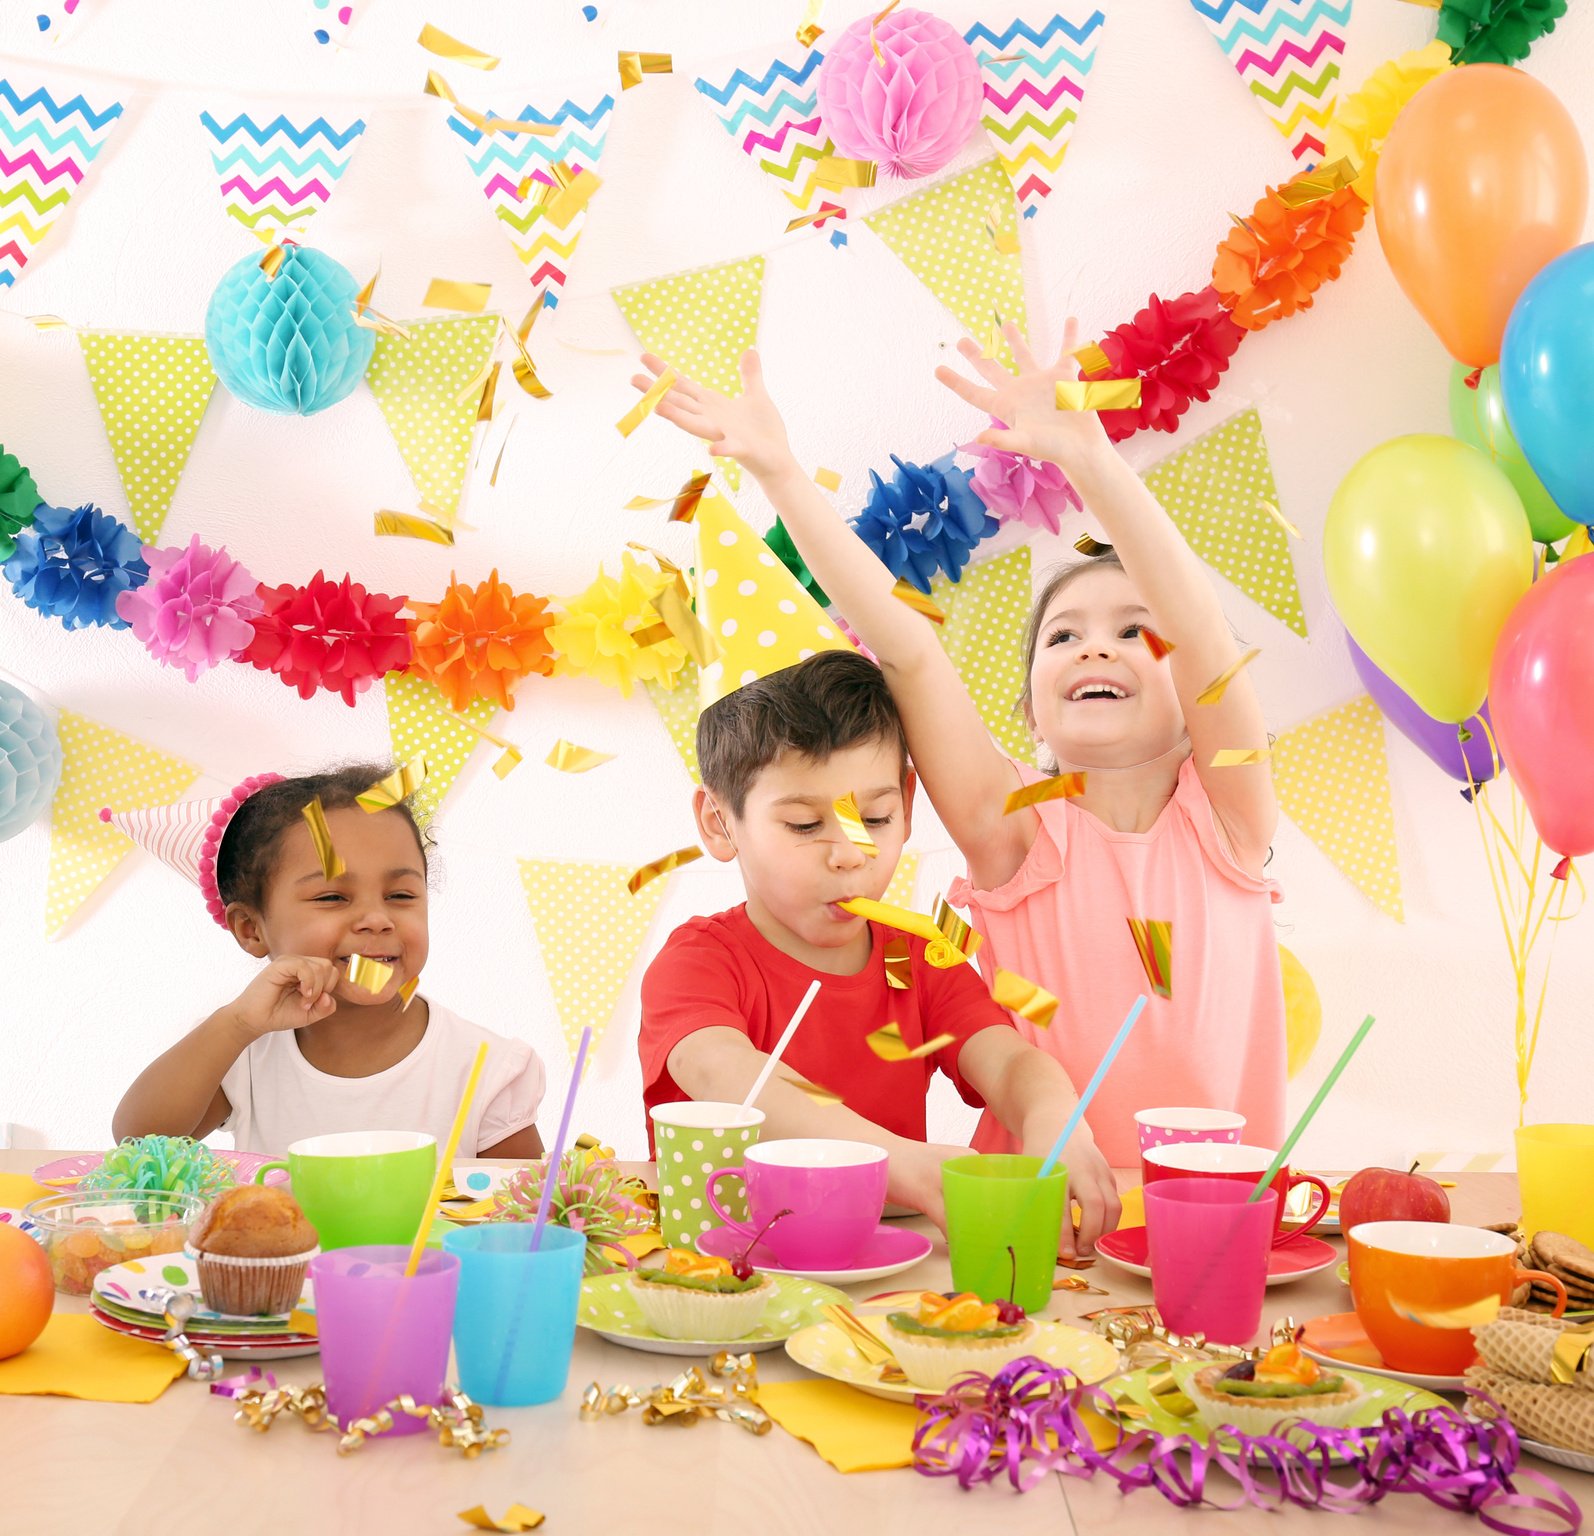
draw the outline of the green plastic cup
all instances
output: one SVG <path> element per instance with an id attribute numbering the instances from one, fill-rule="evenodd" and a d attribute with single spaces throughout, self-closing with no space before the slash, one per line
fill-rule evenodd
<path id="1" fill-rule="evenodd" d="M 361 1245 L 410 1245 L 424 1216 L 436 1167 L 437 1149 L 435 1137 L 423 1133 L 362 1131 L 329 1134 L 304 1139 L 290 1145 L 286 1162 L 268 1163 L 256 1171 L 253 1181 L 260 1184 L 272 1169 L 287 1168 L 293 1194 L 316 1231 L 323 1251 Z"/>
<path id="2" fill-rule="evenodd" d="M 1039 1314 L 1050 1304 L 1067 1192 L 1067 1169 L 1059 1164 L 1043 1179 L 1038 1176 L 1042 1161 L 1039 1157 L 997 1154 L 972 1154 L 947 1160 L 941 1165 L 953 1288 L 975 1293 L 986 1303 L 1010 1298 L 1030 1314 Z"/>
<path id="3" fill-rule="evenodd" d="M 654 1132 L 661 1229 L 665 1242 L 673 1247 L 695 1248 L 700 1236 L 725 1224 L 705 1197 L 708 1178 L 719 1169 L 742 1165 L 749 1147 L 757 1143 L 765 1116 L 762 1111 L 730 1103 L 707 1101 L 684 1101 L 655 1106 L 650 1112 Z M 737 1182 L 734 1189 L 726 1188 L 717 1198 L 735 1220 L 744 1223 L 748 1220 L 744 1187 Z"/>

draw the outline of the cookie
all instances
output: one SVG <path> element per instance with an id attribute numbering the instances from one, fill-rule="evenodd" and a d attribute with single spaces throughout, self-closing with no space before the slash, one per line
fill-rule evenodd
<path id="1" fill-rule="evenodd" d="M 1569 1273 L 1594 1286 L 1594 1252 L 1578 1241 L 1563 1234 L 1541 1231 L 1532 1240 L 1532 1250 L 1541 1267 Z"/>

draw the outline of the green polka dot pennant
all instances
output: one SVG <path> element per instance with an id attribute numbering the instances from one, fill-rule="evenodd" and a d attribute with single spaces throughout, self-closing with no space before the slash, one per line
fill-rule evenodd
<path id="1" fill-rule="evenodd" d="M 1030 549 L 1022 548 L 969 565 L 956 585 L 941 575 L 933 579 L 931 597 L 948 615 L 937 633 L 990 732 L 1005 752 L 1025 763 L 1033 763 L 1035 748 L 1022 716 L 1014 708 L 1024 686 L 1024 657 L 1018 638 L 1024 631 L 1032 601 Z"/>
<path id="2" fill-rule="evenodd" d="M 145 544 L 155 543 L 193 446 L 215 382 L 203 337 L 83 332 L 78 337 L 136 531 Z"/>
<path id="3" fill-rule="evenodd" d="M 667 689 L 655 682 L 646 683 L 647 691 L 692 781 L 699 782 L 696 748 L 696 728 L 699 711 L 699 688 L 698 667 L 689 660 L 676 678 L 674 689 Z"/>
<path id="4" fill-rule="evenodd" d="M 449 790 L 482 738 L 470 726 L 486 727 L 498 711 L 492 700 L 473 700 L 462 714 L 452 711 L 433 682 L 408 672 L 388 673 L 384 684 L 393 762 L 402 765 L 423 752 L 427 763 L 427 779 L 417 794 L 417 812 L 427 821 L 435 814 Z"/>

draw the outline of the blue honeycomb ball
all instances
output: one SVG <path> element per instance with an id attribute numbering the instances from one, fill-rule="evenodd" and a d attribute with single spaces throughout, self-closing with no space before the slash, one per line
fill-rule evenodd
<path id="1" fill-rule="evenodd" d="M 247 255 L 228 271 L 213 294 L 206 315 L 205 338 L 213 369 L 229 392 L 247 404 L 266 411 L 311 415 L 340 402 L 353 391 L 371 363 L 375 334 L 355 323 L 353 307 L 359 285 L 344 266 L 315 249 L 288 244 L 276 276 L 269 280 L 256 254 Z"/>
<path id="2" fill-rule="evenodd" d="M 50 717 L 26 693 L 0 680 L 0 842 L 7 840 L 33 822 L 51 802 L 58 784 L 62 766 L 62 751 L 56 729 Z"/>

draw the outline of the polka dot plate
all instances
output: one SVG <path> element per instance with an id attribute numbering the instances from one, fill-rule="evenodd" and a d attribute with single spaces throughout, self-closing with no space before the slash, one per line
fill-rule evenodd
<path id="1" fill-rule="evenodd" d="M 130 1261 L 107 1268 L 94 1278 L 93 1301 L 114 1315 L 131 1320 L 141 1315 L 147 1319 L 160 1319 L 163 1311 L 161 1296 L 168 1290 L 200 1296 L 196 1261 L 184 1253 L 168 1253 L 148 1260 Z M 201 1304 L 193 1314 L 194 1329 L 231 1333 L 282 1333 L 287 1329 L 287 1317 L 241 1317 L 212 1311 Z M 296 1310 L 314 1312 L 314 1298 L 308 1276 Z"/>
<path id="2" fill-rule="evenodd" d="M 661 1337 L 649 1328 L 632 1293 L 627 1275 L 621 1274 L 590 1276 L 583 1283 L 577 1322 L 611 1342 L 649 1353 L 700 1357 L 726 1348 L 741 1353 L 778 1349 L 789 1337 L 822 1321 L 824 1306 L 848 1303 L 848 1298 L 840 1292 L 816 1282 L 785 1276 L 771 1276 L 777 1289 L 757 1329 L 737 1340 L 680 1340 Z"/>

